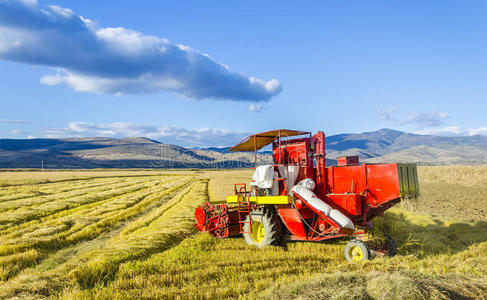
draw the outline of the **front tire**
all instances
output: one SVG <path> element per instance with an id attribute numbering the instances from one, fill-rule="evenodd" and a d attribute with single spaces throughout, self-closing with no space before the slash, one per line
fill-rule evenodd
<path id="1" fill-rule="evenodd" d="M 357 240 L 351 240 L 353 241 L 349 241 L 345 247 L 345 257 L 348 262 L 354 262 L 352 263 L 361 262 L 367 260 L 372 256 L 368 247 L 363 241 Z"/>
<path id="2" fill-rule="evenodd" d="M 252 221 L 251 225 L 248 223 L 244 223 L 243 230 L 244 231 L 243 235 L 245 240 L 247 244 L 250 244 L 260 248 L 273 245 L 279 245 L 281 238 L 281 222 L 277 214 L 274 209 L 256 209 L 249 214 L 251 215 L 246 217 L 246 222 L 249 222 L 250 218 Z"/>

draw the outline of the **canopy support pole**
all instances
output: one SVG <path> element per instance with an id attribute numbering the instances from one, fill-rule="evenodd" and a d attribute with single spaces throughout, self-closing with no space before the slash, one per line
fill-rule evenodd
<path id="1" fill-rule="evenodd" d="M 254 164 L 256 170 L 257 167 L 257 153 L 256 136 L 258 135 L 254 135 L 254 155 L 255 162 Z"/>

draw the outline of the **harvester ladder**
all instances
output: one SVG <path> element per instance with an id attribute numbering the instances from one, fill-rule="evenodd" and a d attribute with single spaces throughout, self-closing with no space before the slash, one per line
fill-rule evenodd
<path id="1" fill-rule="evenodd" d="M 250 200 L 247 200 L 247 196 L 246 185 L 244 185 L 239 188 L 237 195 L 238 215 L 238 221 L 240 228 L 240 233 L 244 233 L 251 234 L 252 232 L 252 222 L 250 214 L 251 210 Z M 244 232 L 243 228 L 245 223 L 248 223 L 249 225 L 250 232 Z M 247 214 L 249 217 L 249 221 L 246 221 L 245 219 Z M 243 197 L 244 201 L 240 201 L 243 193 Z M 244 216 L 243 220 L 242 216 Z"/>

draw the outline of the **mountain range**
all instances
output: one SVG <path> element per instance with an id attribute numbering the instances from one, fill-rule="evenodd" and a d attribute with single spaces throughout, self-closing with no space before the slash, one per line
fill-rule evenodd
<path id="1" fill-rule="evenodd" d="M 253 153 L 227 151 L 230 147 L 189 148 L 163 143 L 143 137 L 125 138 L 120 139 L 95 137 L 93 138 L 36 139 L 0 139 L 0 168 L 40 168 L 61 169 L 100 168 L 218 168 L 249 167 L 253 165 Z M 445 137 L 413 134 L 389 129 L 382 129 L 377 131 L 354 134 L 339 134 L 326 137 L 327 164 L 334 164 L 337 157 L 348 155 L 358 155 L 363 162 L 415 162 L 419 164 L 487 164 L 487 136 Z M 264 152 L 257 157 L 260 163 L 270 162 L 270 152 Z"/>
<path id="2" fill-rule="evenodd" d="M 359 134 L 342 134 L 330 136 L 326 138 L 327 158 L 334 159 L 339 156 L 352 155 L 358 155 L 362 161 L 371 162 L 414 162 L 420 164 L 487 164 L 487 137 L 478 135 L 473 136 L 451 137 L 446 137 L 414 134 L 388 129 L 381 129 L 381 130 L 370 132 L 366 132 Z"/>

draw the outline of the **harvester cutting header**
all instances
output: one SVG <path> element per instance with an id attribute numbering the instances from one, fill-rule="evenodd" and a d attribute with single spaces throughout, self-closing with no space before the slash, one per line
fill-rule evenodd
<path id="1" fill-rule="evenodd" d="M 325 135 L 321 131 L 313 135 L 309 132 L 290 130 L 274 130 L 250 136 L 230 149 L 230 151 L 253 151 L 255 156 L 255 170 L 252 182 L 235 184 L 234 195 L 228 196 L 225 204 L 216 204 L 206 203 L 195 210 L 196 226 L 200 231 L 206 231 L 215 237 L 224 238 L 242 234 L 247 243 L 260 247 L 279 244 L 282 239 L 301 241 L 319 241 L 346 236 L 362 237 L 371 225 L 370 221 L 377 216 L 383 215 L 384 211 L 399 203 L 402 197 L 415 197 L 419 192 L 416 164 L 360 164 L 357 155 L 337 158 L 337 166 L 326 166 L 325 143 Z M 395 244 L 391 238 L 387 236 L 387 244 L 373 250 L 371 245 L 359 239 L 353 239 L 345 246 L 345 257 L 350 261 L 359 261 L 367 259 L 378 253 L 393 255 Z M 257 151 L 272 143 L 273 165 L 257 166 Z"/>

